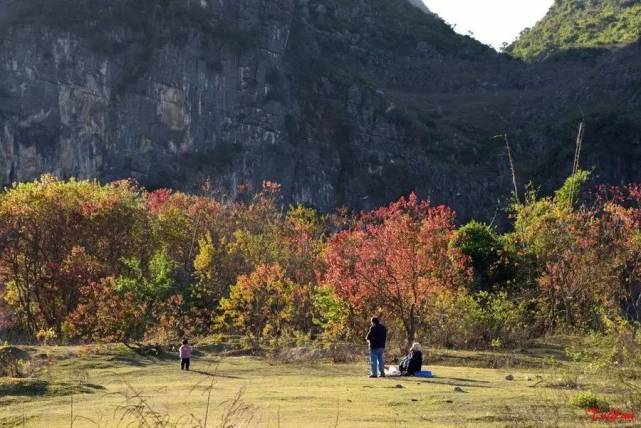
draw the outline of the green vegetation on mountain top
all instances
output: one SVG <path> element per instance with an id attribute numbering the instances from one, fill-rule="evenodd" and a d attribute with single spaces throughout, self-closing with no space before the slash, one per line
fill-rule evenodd
<path id="1" fill-rule="evenodd" d="M 532 28 L 524 30 L 516 41 L 505 50 L 516 57 L 526 60 L 532 60 L 546 57 L 556 52 L 578 48 L 592 48 L 610 45 L 633 42 L 641 37 L 641 1 L 637 0 L 556 0 L 553 6 L 545 17 Z"/>

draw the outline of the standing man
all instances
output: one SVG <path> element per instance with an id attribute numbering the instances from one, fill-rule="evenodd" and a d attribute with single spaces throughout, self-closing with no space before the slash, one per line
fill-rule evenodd
<path id="1" fill-rule="evenodd" d="M 385 327 L 382 325 L 377 317 L 372 317 L 371 322 L 371 327 L 365 339 L 369 342 L 370 350 L 370 357 L 371 367 L 370 378 L 385 377 L 384 356 L 387 332 Z"/>

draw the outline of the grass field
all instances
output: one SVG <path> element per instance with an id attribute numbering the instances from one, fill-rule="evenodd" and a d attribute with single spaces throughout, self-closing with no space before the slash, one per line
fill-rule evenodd
<path id="1" fill-rule="evenodd" d="M 64 347 L 28 348 L 35 361 L 42 361 L 42 367 L 29 379 L 0 379 L 0 427 L 17 426 L 21 427 L 202 426 L 209 426 L 330 427 L 545 426 L 599 426 L 588 418 L 582 410 L 571 407 L 567 402 L 577 389 L 591 390 L 617 402 L 611 379 L 586 373 L 573 363 L 563 361 L 562 349 L 557 347 L 531 348 L 513 353 L 493 353 L 431 350 L 427 357 L 428 368 L 436 375 L 431 379 L 405 378 L 371 379 L 367 378 L 367 363 L 335 364 L 325 362 L 286 364 L 267 359 L 248 357 L 225 357 L 204 353 L 194 357 L 191 372 L 181 372 L 173 355 L 156 358 L 140 357 L 123 347 Z M 504 379 L 508 373 L 514 376 L 513 382 Z M 458 385 L 464 392 L 453 391 Z"/>

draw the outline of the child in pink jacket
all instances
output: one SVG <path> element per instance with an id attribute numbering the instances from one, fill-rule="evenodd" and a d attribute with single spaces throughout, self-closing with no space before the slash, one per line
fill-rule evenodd
<path id="1" fill-rule="evenodd" d="M 188 344 L 188 340 L 184 339 L 179 349 L 179 356 L 181 360 L 181 370 L 189 370 L 190 366 L 190 360 L 192 352 L 192 347 Z"/>

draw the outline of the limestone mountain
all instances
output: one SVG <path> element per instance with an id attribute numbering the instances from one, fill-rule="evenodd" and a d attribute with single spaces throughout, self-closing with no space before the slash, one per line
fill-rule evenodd
<path id="1" fill-rule="evenodd" d="M 524 31 L 515 43 L 510 46 L 507 51 L 517 57 L 528 60 L 538 59 L 564 51 L 586 48 L 596 48 L 629 43 L 636 41 L 641 37 L 641 0 L 556 0 L 554 4 L 546 16 L 532 28 Z"/>
<path id="2" fill-rule="evenodd" d="M 197 192 L 206 178 L 232 193 L 243 182 L 258 187 L 263 179 L 281 182 L 287 202 L 305 203 L 327 211 L 341 205 L 370 209 L 412 191 L 454 207 L 462 218 L 492 218 L 510 195 L 512 185 L 503 142 L 492 137 L 508 132 L 512 143 L 521 187 L 531 180 L 545 191 L 558 185 L 571 168 L 573 134 L 583 114 L 588 124 L 584 167 L 593 168 L 601 181 L 641 180 L 637 166 L 641 158 L 641 47 L 637 44 L 601 55 L 527 64 L 497 52 L 466 36 L 458 35 L 436 15 L 424 13 L 405 0 L 139 0 L 17 0 L 0 2 L 0 184 L 31 179 L 47 171 L 62 177 L 96 177 L 103 181 L 133 177 L 148 188 L 171 187 Z"/>

